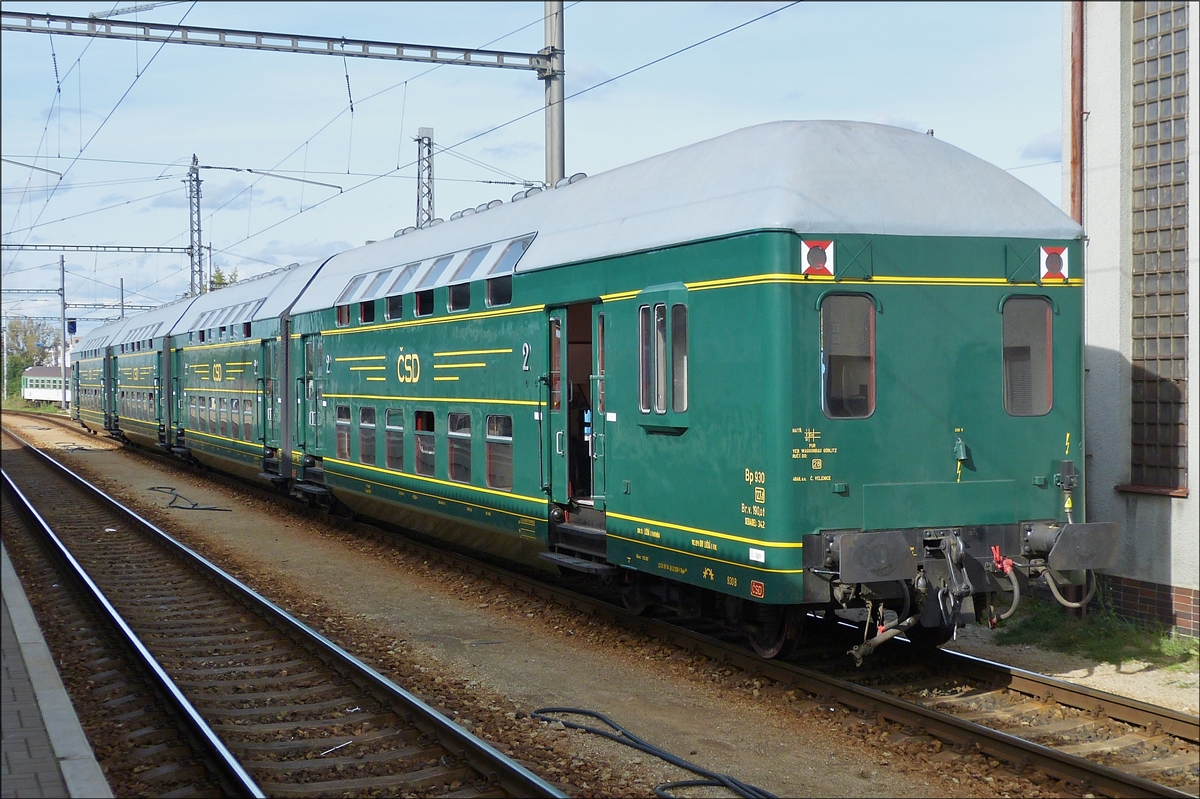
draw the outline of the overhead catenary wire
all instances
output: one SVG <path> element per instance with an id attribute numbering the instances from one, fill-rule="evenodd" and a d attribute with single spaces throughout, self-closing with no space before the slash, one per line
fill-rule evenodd
<path id="1" fill-rule="evenodd" d="M 306 139 L 303 145 L 299 145 L 282 158 L 267 171 L 277 171 L 280 166 L 299 151 L 301 146 L 306 145 L 326 130 L 349 109 L 343 108 Z M 412 77 L 369 95 L 361 100 L 360 104 L 370 101 L 399 87 L 404 86 L 407 93 L 407 84 L 442 68 L 445 64 L 437 64 Z M 539 23 L 544 23 L 546 18 L 543 14 L 537 19 L 482 44 L 474 49 L 483 49 Z M 207 218 L 211 220 L 214 215 L 239 196 L 240 192 L 209 213 Z M 397 167 L 390 172 L 373 176 L 377 178 L 385 177 L 403 168 L 413 166 L 416 162 L 411 162 L 403 167 L 399 165 L 399 158 Z M 326 199 L 280 221 L 285 221 L 323 204 L 331 198 Z M 252 237 L 248 228 L 247 237 L 220 251 L 224 253 Z M 583 0 L 578 0 L 567 6 L 565 10 L 575 6 Z M 259 235 L 277 225 L 273 225 L 252 235 Z M 401 147 L 403 142 L 403 127 L 401 127 Z M 257 180 L 250 185 L 256 185 Z"/>
<path id="2" fill-rule="evenodd" d="M 712 35 L 601 82 L 585 88 L 566 96 L 563 101 L 569 100 L 638 72 L 777 14 L 804 1 L 794 0 L 785 5 Z M 502 129 L 537 113 L 543 112 L 546 108 L 542 106 L 468 137 L 443 149 L 453 150 L 465 144 Z M 297 212 L 277 221 L 247 237 L 224 248 L 219 252 L 228 253 L 233 248 L 286 222 L 323 205 L 334 197 L 329 197 L 316 203 L 303 211 Z M 345 190 L 340 196 L 345 196 L 358 189 L 371 184 L 402 169 L 415 165 L 417 161 L 412 161 L 402 167 L 377 175 Z M 439 65 L 421 74 L 427 74 L 443 65 Z M 323 130 L 338 117 L 322 126 Z"/>
<path id="3" fill-rule="evenodd" d="M 689 45 L 659 57 L 592 86 L 579 90 L 566 97 L 564 101 L 575 98 L 662 62 L 774 15 L 796 4 L 801 0 L 796 1 L 753 18 Z M 306 213 L 320 207 L 333 198 L 332 196 L 323 199 L 308 207 L 280 219 L 256 231 L 251 232 L 251 217 L 248 209 L 247 236 L 216 251 L 223 254 L 232 253 L 234 248 L 295 218 L 301 214 Z M 538 108 L 468 137 L 448 147 L 443 147 L 442 151 L 454 150 L 464 145 L 544 110 L 544 105 Z M 345 189 L 342 194 L 347 194 L 381 179 L 394 176 L 401 169 L 415 165 L 415 161 L 383 173 L 373 175 L 357 184 Z M 315 133 L 281 159 L 270 171 L 277 170 L 284 162 L 331 125 L 341 114 L 350 109 L 346 108 L 327 122 Z M 393 86 L 375 93 L 359 101 L 364 102 L 400 86 L 405 86 L 410 81 L 429 73 L 442 65 L 438 65 L 414 77 L 398 83 Z M 253 190 L 258 181 L 256 179 L 251 185 L 227 200 L 217 209 L 207 215 L 210 219 L 242 193 Z M 533 22 L 516 30 L 521 30 L 537 22 Z M 252 193 L 248 205 L 252 209 Z M 572 3 L 570 8 L 578 3 Z M 80 158 L 81 154 L 72 163 Z"/>
<path id="4" fill-rule="evenodd" d="M 14 233 L 30 231 L 34 229 L 85 216 L 152 199 L 179 191 L 173 188 L 167 191 L 124 201 L 111 205 L 93 209 L 42 223 L 40 222 L 24 228 L 17 228 L 9 233 Z M 8 273 L 7 267 L 4 274 Z"/>
<path id="5" fill-rule="evenodd" d="M 145 69 L 139 69 L 134 79 L 109 112 L 100 123 L 81 149 L 80 155 L 93 142 L 122 104 L 145 73 Z M 56 192 L 52 190 L 46 198 L 33 224 L 18 232 L 27 232 L 36 227 Z M 147 62 L 146 69 L 151 65 L 169 41 L 169 37 L 160 44 L 158 48 Z M 196 4 L 197 0 L 193 0 L 177 24 L 182 24 Z M 64 177 L 73 167 L 76 161 L 72 160 L 63 172 Z M 10 235 L 14 232 L 19 231 L 10 231 Z M 10 265 L 15 261 L 10 261 Z"/>
<path id="6" fill-rule="evenodd" d="M 82 59 L 95 40 L 90 38 L 73 65 L 62 76 L 63 80 L 78 68 L 79 72 L 77 76 L 78 100 L 79 115 L 78 119 L 79 143 L 79 150 L 81 154 L 83 149 L 82 130 Z M 61 92 L 56 89 L 56 94 L 52 99 L 51 106 L 47 116 L 47 126 L 49 119 L 49 114 L 54 112 L 55 102 L 61 97 Z M 16 211 L 14 215 L 14 224 L 18 223 L 21 208 L 24 204 L 24 196 L 18 202 Z M 35 159 L 41 156 L 41 148 L 45 141 L 45 127 L 42 138 L 39 142 L 37 155 L 31 157 Z M 61 87 L 61 81 L 57 81 L 57 86 Z M 49 35 L 51 42 L 54 37 Z M 53 44 L 51 44 L 52 49 L 53 53 Z"/>

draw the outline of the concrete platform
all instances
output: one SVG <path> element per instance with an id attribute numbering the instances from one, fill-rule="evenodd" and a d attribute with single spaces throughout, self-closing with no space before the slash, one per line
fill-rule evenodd
<path id="1" fill-rule="evenodd" d="M 22 587 L 5 550 L 0 546 L 2 593 L 0 616 L 0 653 L 3 670 L 0 727 L 3 761 L 0 771 L 0 797 L 112 797 L 112 793 L 83 731 Z"/>

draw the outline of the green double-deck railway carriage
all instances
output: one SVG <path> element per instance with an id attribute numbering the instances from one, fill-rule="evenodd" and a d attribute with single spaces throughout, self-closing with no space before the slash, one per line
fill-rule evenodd
<path id="1" fill-rule="evenodd" d="M 269 389 L 260 364 L 267 360 L 266 354 L 274 346 L 274 339 L 252 336 L 241 340 L 200 344 L 180 343 L 171 351 L 178 370 L 175 417 L 184 431 L 184 441 L 190 454 L 197 459 L 247 478 L 253 478 L 263 471 L 264 434 L 267 429 L 264 399 Z"/>
<path id="2" fill-rule="evenodd" d="M 495 532 L 487 546 L 511 554 L 542 552 L 547 542 L 547 492 L 559 503 L 580 495 L 605 512 L 609 561 L 622 566 L 765 602 L 800 602 L 803 596 L 803 536 L 824 529 L 879 529 L 994 524 L 1060 516 L 1060 496 L 1051 482 L 1058 460 L 1078 452 L 1080 437 L 1080 281 L 1033 282 L 1013 274 L 1014 255 L 1026 263 L 1042 245 L 1064 245 L 1078 264 L 1077 242 L 884 236 L 826 236 L 836 253 L 869 252 L 869 275 L 803 276 L 800 237 L 795 232 L 761 231 L 516 276 L 511 307 L 487 309 L 482 285 L 463 314 L 414 319 L 406 307 L 399 323 L 337 326 L 335 308 L 295 319 L 293 363 L 319 361 L 315 439 L 306 452 L 322 458 L 325 483 L 357 510 L 484 546 L 485 530 Z M 864 298 L 872 310 L 874 337 L 873 411 L 865 418 L 832 418 L 822 395 L 822 305 L 844 296 Z M 1004 307 L 1012 300 L 1033 297 L 1044 303 L 1052 328 L 1050 411 L 1040 416 L 1012 416 L 1005 409 Z M 639 316 L 657 305 L 686 308 L 686 402 L 670 396 L 662 413 L 641 411 Z M 569 385 L 586 386 L 593 416 L 593 483 L 586 492 L 572 482 L 571 449 L 582 444 L 568 429 Z M 512 491 L 489 487 L 488 417 L 511 416 Z M 455 413 L 469 417 L 469 483 L 450 475 L 456 439 L 447 426 Z M 583 353 L 562 352 L 561 411 L 554 411 L 551 387 L 538 379 L 555 371 L 550 356 L 558 323 L 563 341 L 588 346 Z M 434 473 L 414 475 L 417 412 L 431 413 Z M 385 454 L 388 410 L 399 412 L 404 464 L 389 468 Z M 664 365 L 669 388 L 682 390 L 677 357 Z M 363 409 L 374 424 L 363 437 Z M 430 513 L 470 525 L 431 521 Z M 433 307 L 446 307 L 440 288 Z"/>
<path id="3" fill-rule="evenodd" d="M 805 573 L 824 564 L 811 536 L 820 531 L 964 528 L 1064 518 L 1063 493 L 1054 483 L 1062 459 L 1081 464 L 1081 263 L 1078 226 L 1029 188 L 999 170 L 932 138 L 871 124 L 814 122 L 761 125 L 586 179 L 578 184 L 197 298 L 172 330 L 167 358 L 172 442 L 218 468 L 284 482 L 317 498 L 326 490 L 359 513 L 531 562 L 560 545 L 566 521 L 600 533 L 608 564 L 769 604 L 819 601 L 805 591 Z M 231 406 L 237 399 L 244 423 L 234 435 Z"/>

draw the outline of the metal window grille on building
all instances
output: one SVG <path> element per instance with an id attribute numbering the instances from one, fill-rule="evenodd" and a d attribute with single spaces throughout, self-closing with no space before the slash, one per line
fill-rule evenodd
<path id="1" fill-rule="evenodd" d="M 1178 489 L 1187 489 L 1187 173 L 1187 43 L 1188 5 L 1176 0 L 1164 2 L 1134 2 L 1132 16 L 1132 145 L 1132 358 L 1131 480 L 1132 484 Z"/>

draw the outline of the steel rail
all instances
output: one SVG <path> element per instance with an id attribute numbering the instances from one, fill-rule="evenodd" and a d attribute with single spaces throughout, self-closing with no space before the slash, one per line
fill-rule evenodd
<path id="1" fill-rule="evenodd" d="M 979 744 L 982 751 L 1011 762 L 1033 764 L 1050 776 L 1081 784 L 1111 796 L 1194 797 L 1194 795 L 1069 754 L 878 691 L 782 661 L 765 660 L 733 644 L 659 620 L 633 614 L 608 602 L 538 580 L 470 556 L 443 549 L 367 523 L 340 521 L 345 525 L 369 536 L 408 548 L 424 557 L 442 562 L 560 605 L 611 620 L 626 627 L 750 672 L 799 688 L 819 698 L 829 697 L 854 709 L 926 731 L 942 739 L 965 745 Z M 991 680 L 1007 680 L 1011 690 L 1053 700 L 1069 707 L 1106 713 L 1110 718 L 1145 727 L 1156 723 L 1166 732 L 1188 740 L 1196 740 L 1199 721 L 1196 717 L 960 653 L 940 649 L 935 655 L 965 672 Z M 231 486 L 246 490 L 247 483 L 229 481 Z M 279 495 L 264 491 L 260 494 L 279 500 Z"/>
<path id="2" fill-rule="evenodd" d="M 1167 734 L 1196 743 L 1200 743 L 1200 717 L 1095 689 L 956 651 L 943 649 L 933 653 L 956 672 L 991 680 L 999 679 L 1011 690 L 1040 699 L 1048 699 L 1066 706 L 1107 716 L 1111 719 L 1146 728 L 1158 727 Z"/>
<path id="3" fill-rule="evenodd" d="M 68 480 L 123 516 L 170 551 L 294 636 L 312 651 L 337 663 L 357 682 L 364 683 L 390 700 L 404 707 L 421 730 L 435 738 L 454 754 L 461 756 L 483 776 L 497 781 L 503 789 L 514 796 L 563 797 L 567 795 L 526 768 L 442 715 L 415 696 L 327 638 L 288 614 L 270 601 L 207 559 L 174 539 L 151 522 L 21 438 L 9 429 L 6 433 Z M 39 521 L 45 529 L 50 530 L 38 515 Z M 5 481 L 16 487 L 5 473 Z M 66 549 L 59 544 L 65 555 L 70 557 Z"/>
<path id="4" fill-rule="evenodd" d="M 0 468 L 0 476 L 22 510 L 50 543 L 52 548 L 66 565 L 68 573 L 105 617 L 134 658 L 153 678 L 161 692 L 173 706 L 177 717 L 181 718 L 194 735 L 207 747 L 229 783 L 239 791 L 240 795 L 265 799 L 266 795 L 169 676 L 78 562 L 6 471 Z"/>
<path id="5" fill-rule="evenodd" d="M 978 745 L 984 753 L 1018 764 L 1032 764 L 1045 773 L 1115 797 L 1195 797 L 1189 793 L 1057 750 L 881 692 L 786 662 L 766 660 L 736 646 L 707 635 L 647 617 L 636 616 L 623 609 L 570 590 L 547 585 L 472 558 L 418 545 L 428 557 L 441 552 L 441 559 L 520 590 L 553 600 L 567 607 L 607 617 L 627 627 L 747 671 L 763 675 L 775 681 L 797 687 L 817 697 L 831 699 L 859 711 L 911 727 L 919 728 L 941 739 L 968 746 Z M 1088 689 L 1091 694 L 1117 708 L 1124 701 L 1150 708 L 1142 703 Z M 987 661 L 976 659 L 975 668 Z"/>

